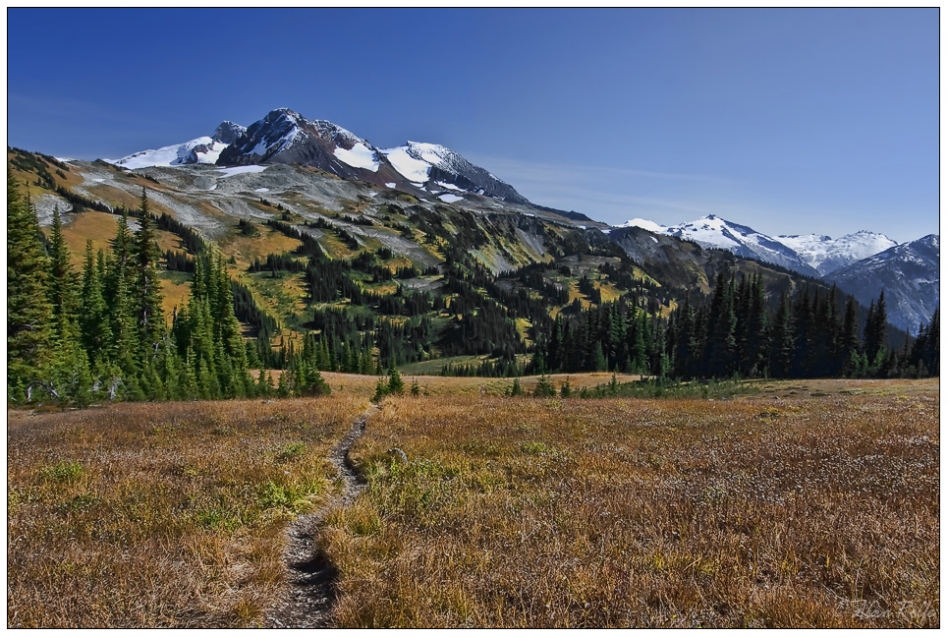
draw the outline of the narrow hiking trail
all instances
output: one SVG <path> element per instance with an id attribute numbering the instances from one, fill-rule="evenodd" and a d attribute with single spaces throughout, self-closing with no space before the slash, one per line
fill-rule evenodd
<path id="1" fill-rule="evenodd" d="M 356 497 L 367 486 L 360 482 L 349 457 L 350 448 L 364 432 L 367 419 L 378 411 L 378 405 L 372 404 L 364 413 L 354 420 L 348 433 L 329 452 L 328 459 L 335 469 L 343 484 L 342 493 L 329 500 L 317 512 L 297 518 L 287 530 L 288 544 L 285 554 L 285 561 L 289 576 L 289 581 L 280 600 L 267 615 L 265 625 L 269 628 L 314 628 L 327 626 L 336 597 L 336 584 L 339 572 L 320 546 L 318 535 L 322 524 L 332 511 L 350 506 Z"/>

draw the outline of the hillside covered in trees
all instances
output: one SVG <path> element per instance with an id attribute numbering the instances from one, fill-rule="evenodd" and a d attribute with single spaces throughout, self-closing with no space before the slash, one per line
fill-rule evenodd
<path id="1" fill-rule="evenodd" d="M 235 194 L 214 198 L 188 184 L 213 173 L 170 169 L 132 172 L 110 165 L 64 163 L 49 157 L 13 150 L 8 181 L 8 399 L 17 404 L 45 395 L 80 404 L 106 399 L 145 400 L 312 394 L 328 391 L 319 371 L 379 374 L 409 363 L 443 360 L 443 374 L 499 376 L 587 371 L 635 372 L 682 380 L 740 377 L 912 377 L 938 374 L 938 314 L 915 340 L 887 325 L 884 291 L 867 309 L 822 283 L 772 266 L 663 236 L 661 260 L 639 253 L 630 238 L 621 246 L 603 233 L 547 212 L 503 211 L 474 198 L 454 205 L 431 204 L 401 193 L 380 193 L 360 183 L 329 184 L 351 189 L 336 198 L 342 208 L 288 191 L 261 196 L 253 181 Z M 325 177 L 294 168 L 293 178 L 324 187 Z M 239 204 L 254 214 L 223 215 Z"/>

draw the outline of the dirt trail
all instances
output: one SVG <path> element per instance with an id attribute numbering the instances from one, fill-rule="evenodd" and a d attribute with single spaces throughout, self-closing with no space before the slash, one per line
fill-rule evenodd
<path id="1" fill-rule="evenodd" d="M 335 601 L 338 571 L 319 544 L 318 537 L 319 529 L 329 514 L 338 509 L 349 506 L 366 485 L 360 482 L 349 456 L 349 451 L 356 440 L 363 434 L 367 419 L 379 409 L 374 405 L 356 419 L 347 435 L 330 450 L 328 458 L 343 482 L 343 491 L 315 513 L 299 517 L 288 529 L 288 543 L 285 560 L 289 576 L 289 583 L 279 603 L 268 613 L 265 626 L 269 628 L 307 628 L 326 627 Z"/>

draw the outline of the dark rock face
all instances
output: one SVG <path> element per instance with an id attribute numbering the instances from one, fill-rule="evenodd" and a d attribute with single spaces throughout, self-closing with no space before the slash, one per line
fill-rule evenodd
<path id="1" fill-rule="evenodd" d="M 397 171 L 384 153 L 365 140 L 327 120 L 309 120 L 286 107 L 272 111 L 236 136 L 229 146 L 220 153 L 217 165 L 228 166 L 270 163 L 299 164 L 314 167 L 346 179 L 356 179 L 380 185 L 393 184 L 401 190 L 417 194 L 418 190 L 408 179 Z M 431 164 L 427 182 L 427 190 L 437 193 L 442 189 L 435 182 L 454 186 L 462 191 L 520 204 L 530 204 L 514 188 L 450 150 L 432 145 L 420 145 L 439 149 L 437 161 L 423 160 Z M 218 130 L 223 141 L 232 132 L 237 133 L 238 126 L 225 122 Z M 410 142 L 407 153 L 420 160 L 423 152 Z M 357 149 L 356 156 L 348 154 Z"/>

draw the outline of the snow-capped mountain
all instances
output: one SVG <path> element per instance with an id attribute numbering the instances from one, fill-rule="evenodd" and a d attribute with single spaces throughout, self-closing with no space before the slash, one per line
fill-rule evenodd
<path id="1" fill-rule="evenodd" d="M 179 144 L 141 151 L 116 160 L 104 160 L 129 169 L 142 168 L 152 166 L 170 166 L 202 163 L 215 164 L 221 152 L 241 134 L 247 129 L 232 122 L 226 121 L 220 124 L 212 136 L 204 136 Z"/>
<path id="2" fill-rule="evenodd" d="M 405 145 L 381 151 L 401 175 L 418 187 L 431 191 L 439 190 L 462 191 L 483 195 L 507 201 L 526 204 L 530 203 L 512 187 L 484 169 L 474 165 L 457 153 L 441 145 L 408 141 Z"/>
<path id="3" fill-rule="evenodd" d="M 220 166 L 240 166 L 266 164 L 297 164 L 311 166 L 346 179 L 355 179 L 416 194 L 421 191 L 451 204 L 468 194 L 484 196 L 520 204 L 530 203 L 511 186 L 448 148 L 436 144 L 413 142 L 394 148 L 382 150 L 340 126 L 325 120 L 310 120 L 286 107 L 271 111 L 262 119 L 245 128 L 231 122 L 223 122 L 212 137 L 203 137 L 181 144 L 136 153 L 118 160 L 105 160 L 130 169 L 198 163 L 216 164 Z"/>
<path id="4" fill-rule="evenodd" d="M 734 223 L 712 214 L 697 220 L 667 227 L 644 219 L 634 219 L 618 227 L 641 227 L 651 232 L 693 241 L 704 247 L 724 249 L 743 257 L 756 259 L 781 266 L 809 276 L 818 277 L 820 273 L 808 264 L 792 249 L 778 241 L 749 227 Z"/>
<path id="5" fill-rule="evenodd" d="M 316 167 L 344 178 L 356 178 L 376 182 L 367 173 L 378 173 L 383 166 L 383 157 L 372 145 L 345 129 L 325 120 L 309 120 L 287 108 L 280 108 L 270 112 L 261 120 L 254 123 L 220 154 L 216 164 L 224 166 L 252 165 L 265 163 L 300 164 Z M 382 172 L 397 174 L 392 168 Z"/>
<path id="6" fill-rule="evenodd" d="M 834 271 L 898 245 L 898 244 L 883 234 L 862 230 L 855 233 L 846 235 L 834 240 L 828 236 L 812 234 L 791 236 L 777 235 L 776 240 L 791 248 L 809 265 L 815 269 L 822 275 L 826 275 Z"/>
<path id="7" fill-rule="evenodd" d="M 881 289 L 885 291 L 888 320 L 891 324 L 917 335 L 920 323 L 928 323 L 939 302 L 939 269 L 940 241 L 938 235 L 929 235 L 918 240 L 893 247 L 837 270 L 823 278 L 829 283 L 835 282 L 841 290 L 854 295 L 858 302 L 866 306 L 878 298 Z"/>

